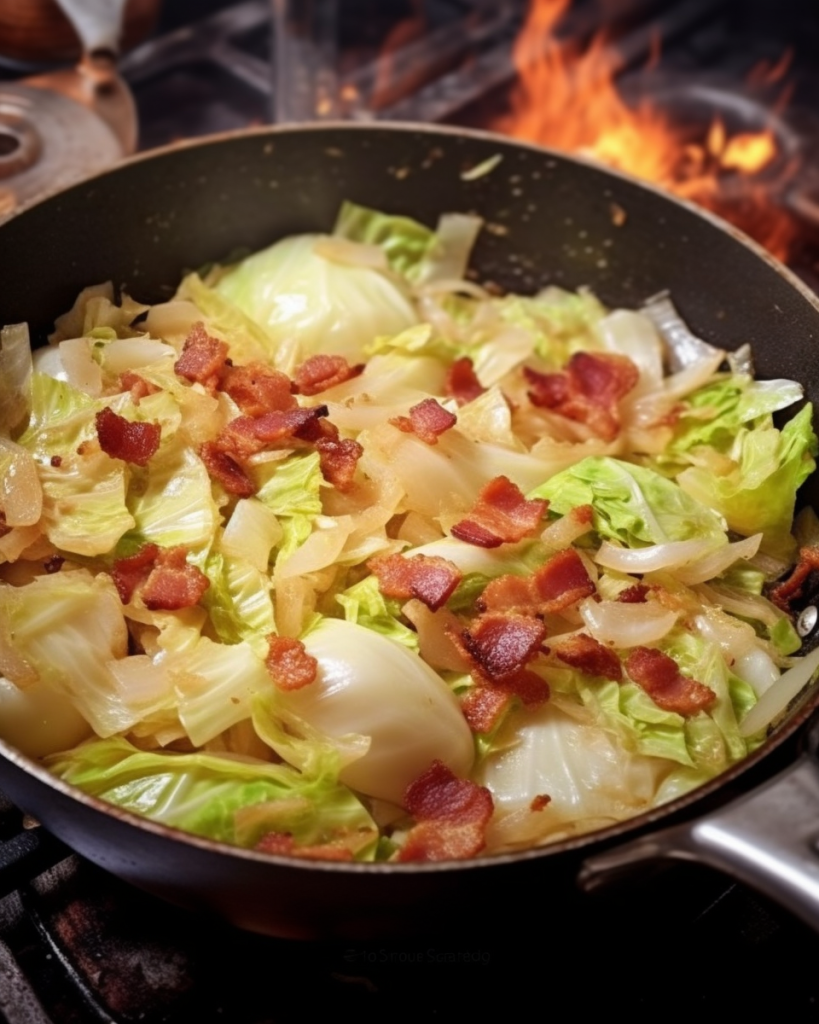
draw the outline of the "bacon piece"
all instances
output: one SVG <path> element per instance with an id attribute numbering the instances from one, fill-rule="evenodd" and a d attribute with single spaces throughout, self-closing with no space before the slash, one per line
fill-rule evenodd
<path id="1" fill-rule="evenodd" d="M 617 595 L 617 601 L 623 603 L 645 603 L 649 592 L 651 588 L 643 584 L 636 584 L 626 588 Z"/>
<path id="2" fill-rule="evenodd" d="M 220 450 L 215 442 L 206 442 L 199 448 L 199 453 L 210 477 L 220 483 L 228 493 L 243 497 L 249 497 L 256 492 L 256 484 L 248 475 L 241 465 L 229 454 Z"/>
<path id="3" fill-rule="evenodd" d="M 262 363 L 255 362 L 242 366 L 227 366 L 219 385 L 220 389 L 229 395 L 246 416 L 257 417 L 269 412 L 290 410 L 297 406 L 297 402 L 292 392 L 292 382 L 287 375 Z"/>
<path id="4" fill-rule="evenodd" d="M 472 401 L 488 390 L 482 386 L 475 373 L 472 360 L 468 357 L 463 357 L 456 360 L 449 368 L 446 375 L 444 386 L 444 391 L 447 396 L 455 399 L 456 403 L 460 406 Z"/>
<path id="5" fill-rule="evenodd" d="M 805 547 L 800 549 L 798 562 L 787 579 L 777 584 L 770 590 L 769 595 L 772 602 L 783 611 L 790 614 L 790 602 L 802 596 L 803 585 L 813 571 L 819 570 L 819 547 Z"/>
<path id="6" fill-rule="evenodd" d="M 534 573 L 533 580 L 541 614 L 555 613 L 572 606 L 582 599 L 595 593 L 595 586 L 589 575 L 583 562 L 575 549 L 569 548 L 556 554 Z"/>
<path id="7" fill-rule="evenodd" d="M 533 812 L 538 812 L 543 810 L 551 803 L 552 797 L 546 794 L 539 794 L 533 798 L 530 804 L 530 810 Z"/>
<path id="8" fill-rule="evenodd" d="M 364 368 L 364 364 L 349 365 L 346 359 L 340 355 L 318 354 L 307 359 L 296 371 L 294 381 L 296 389 L 300 394 L 307 396 L 313 396 L 361 374 Z"/>
<path id="9" fill-rule="evenodd" d="M 161 436 L 161 427 L 158 423 L 133 422 L 122 417 L 106 406 L 95 416 L 97 433 L 101 449 L 110 457 L 120 459 L 141 466 L 145 466 L 158 449 Z"/>
<path id="10" fill-rule="evenodd" d="M 114 561 L 111 574 L 122 604 L 129 604 L 135 590 L 148 578 L 159 552 L 159 547 L 155 544 L 146 544 L 134 555 Z"/>
<path id="11" fill-rule="evenodd" d="M 505 476 L 498 476 L 484 486 L 467 518 L 457 523 L 450 531 L 454 537 L 476 546 L 488 548 L 496 547 L 505 542 L 518 542 L 537 529 L 548 507 L 548 502 L 542 499 L 526 500 L 520 489 Z"/>
<path id="12" fill-rule="evenodd" d="M 625 665 L 629 677 L 643 689 L 660 708 L 683 715 L 692 715 L 709 706 L 717 699 L 714 691 L 697 681 L 683 675 L 674 659 L 654 648 L 637 647 L 630 652 Z"/>
<path id="13" fill-rule="evenodd" d="M 378 578 L 379 588 L 384 596 L 404 600 L 414 597 L 424 603 L 430 610 L 435 611 L 444 605 L 461 581 L 462 574 L 456 565 L 448 560 L 437 556 L 416 555 L 409 557 L 396 554 L 371 559 L 367 566 Z"/>
<path id="14" fill-rule="evenodd" d="M 639 370 L 629 358 L 620 354 L 578 352 L 572 356 L 564 372 L 549 374 L 542 374 L 528 367 L 524 367 L 524 374 L 530 386 L 529 397 L 534 405 L 549 409 L 569 419 L 584 423 L 600 438 L 611 442 L 619 433 L 620 425 L 618 403 L 636 384 L 639 378 Z"/>
<path id="15" fill-rule="evenodd" d="M 214 443 L 218 449 L 239 458 L 245 458 L 262 450 L 278 447 L 295 447 L 294 440 L 306 440 L 305 435 L 309 435 L 313 421 L 328 414 L 326 405 L 310 408 L 295 408 L 288 410 L 274 410 L 257 417 L 239 416 L 230 421 L 222 431 Z"/>
<path id="16" fill-rule="evenodd" d="M 157 393 L 160 389 L 156 386 L 139 375 L 132 371 L 125 371 L 120 376 L 120 391 L 124 392 L 129 390 L 131 398 L 135 405 L 138 405 L 141 399 L 151 394 Z"/>
<path id="17" fill-rule="evenodd" d="M 468 629 L 461 634 L 460 640 L 463 652 L 482 674 L 493 681 L 500 681 L 520 671 L 541 649 L 546 633 L 544 624 L 533 617 L 496 614 L 485 614 L 473 621 Z"/>
<path id="18" fill-rule="evenodd" d="M 486 829 L 493 812 L 493 802 L 489 790 L 470 781 L 458 778 L 441 762 L 436 760 L 422 775 L 408 786 L 403 805 L 416 821 L 398 855 L 398 861 L 437 861 L 468 858 L 476 855 L 484 848 Z"/>
<path id="19" fill-rule="evenodd" d="M 210 584 L 208 578 L 194 565 L 186 561 L 187 550 L 182 545 L 168 549 L 159 549 L 155 564 L 140 592 L 143 603 L 149 610 L 177 610 L 198 604 Z"/>
<path id="20" fill-rule="evenodd" d="M 226 343 L 207 334 L 203 322 L 197 322 L 192 327 L 185 341 L 182 353 L 174 365 L 174 369 L 178 376 L 202 384 L 212 395 L 228 368 L 228 347 Z"/>
<path id="21" fill-rule="evenodd" d="M 595 593 L 595 586 L 577 552 L 571 547 L 554 555 L 530 577 L 506 575 L 497 578 L 489 583 L 477 601 L 478 609 L 488 612 L 514 612 L 518 614 L 537 615 L 554 614 Z"/>
<path id="22" fill-rule="evenodd" d="M 296 639 L 274 635 L 268 637 L 269 648 L 265 663 L 269 674 L 278 688 L 285 691 L 297 690 L 314 682 L 317 675 L 318 662 L 314 657 L 308 654 L 303 643 Z"/>
<path id="23" fill-rule="evenodd" d="M 550 645 L 555 655 L 562 661 L 588 675 L 598 676 L 619 682 L 622 680 L 622 666 L 620 660 L 614 651 L 587 634 L 581 633 L 561 641 L 551 640 Z"/>
<path id="24" fill-rule="evenodd" d="M 435 398 L 428 398 L 409 409 L 409 417 L 401 416 L 390 419 L 390 423 L 405 433 L 413 433 L 428 445 L 435 445 L 440 435 L 454 426 L 457 421 L 457 417 L 443 408 Z"/>
<path id="25" fill-rule="evenodd" d="M 468 690 L 461 702 L 461 710 L 468 725 L 473 732 L 487 734 L 494 730 L 511 703 L 514 695 L 509 691 L 496 686 L 479 683 Z"/>
<path id="26" fill-rule="evenodd" d="M 321 473 L 325 480 L 342 492 L 347 492 L 352 489 L 357 466 L 359 460 L 363 454 L 363 448 L 356 440 L 328 437 L 319 437 L 314 443 L 315 448 L 319 452 Z"/>
<path id="27" fill-rule="evenodd" d="M 279 833 L 271 832 L 263 836 L 254 847 L 255 851 L 276 855 L 294 856 L 317 860 L 338 861 L 353 861 L 353 853 L 351 849 L 340 842 L 330 842 L 322 844 L 300 846 L 295 844 L 293 837 L 290 833 Z"/>

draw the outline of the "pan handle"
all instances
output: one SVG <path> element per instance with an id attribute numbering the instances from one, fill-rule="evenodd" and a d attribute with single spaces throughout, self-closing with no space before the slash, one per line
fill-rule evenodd
<path id="1" fill-rule="evenodd" d="M 696 861 L 723 871 L 765 894 L 819 931 L 819 764 L 811 753 L 805 752 L 788 768 L 757 789 L 698 819 L 657 832 L 588 859 L 583 864 L 578 881 L 584 891 L 592 891 L 615 877 L 651 860 L 666 858 Z"/>

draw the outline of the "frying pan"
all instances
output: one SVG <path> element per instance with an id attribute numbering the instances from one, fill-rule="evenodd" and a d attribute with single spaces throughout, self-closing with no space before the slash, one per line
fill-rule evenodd
<path id="1" fill-rule="evenodd" d="M 589 286 L 605 304 L 633 307 L 665 288 L 694 332 L 722 348 L 751 343 L 759 376 L 800 379 L 812 399 L 819 400 L 819 362 L 809 358 L 819 339 L 819 303 L 796 279 L 734 229 L 646 186 L 576 159 L 480 133 L 418 127 L 344 124 L 266 130 L 210 139 L 138 158 L 34 206 L 0 227 L 0 323 L 29 322 L 35 339 L 41 339 L 84 286 L 109 279 L 145 303 L 169 298 L 185 270 L 225 257 L 239 246 L 254 250 L 290 233 L 329 230 L 344 199 L 434 223 L 441 211 L 477 212 L 487 221 L 471 261 L 482 280 L 526 293 L 551 282 L 569 288 Z M 744 763 L 690 795 L 614 828 L 521 853 L 430 865 L 340 864 L 262 855 L 194 837 L 126 813 L 74 790 L 8 745 L 0 743 L 0 785 L 12 799 L 80 853 L 116 875 L 185 906 L 215 912 L 242 927 L 286 937 L 374 936 L 421 927 L 433 907 L 443 905 L 462 923 L 477 912 L 485 923 L 489 904 L 513 909 L 545 889 L 570 904 L 578 874 L 588 887 L 607 871 L 657 856 L 697 859 L 724 868 L 777 898 L 814 925 L 819 925 L 819 870 L 812 851 L 819 828 L 819 778 L 807 724 L 819 698 L 813 686 L 767 743 Z M 478 172 L 493 157 L 491 171 Z"/>

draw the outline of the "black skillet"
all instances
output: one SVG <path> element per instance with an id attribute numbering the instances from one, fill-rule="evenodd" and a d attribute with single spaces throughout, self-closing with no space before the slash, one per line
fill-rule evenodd
<path id="1" fill-rule="evenodd" d="M 819 398 L 819 374 L 812 352 L 819 342 L 819 302 L 782 267 L 726 225 L 648 187 L 580 161 L 480 133 L 411 127 L 342 125 L 243 133 L 148 155 L 42 202 L 0 226 L 0 324 L 27 320 L 39 339 L 86 285 L 110 279 L 144 302 L 167 299 L 185 270 L 228 255 L 238 247 L 255 250 L 291 233 L 329 229 L 344 199 L 434 223 L 442 211 L 478 212 L 487 222 L 472 259 L 480 279 L 510 290 L 532 291 L 543 285 L 588 286 L 608 305 L 633 306 L 666 288 L 693 332 L 725 349 L 751 343 L 759 376 L 800 379 L 810 397 Z M 493 908 L 500 917 L 547 892 L 552 912 L 576 899 L 578 869 L 591 885 L 598 871 L 653 856 L 688 857 L 724 867 L 781 900 L 816 926 L 819 922 L 819 870 L 812 843 L 819 830 L 819 773 L 810 754 L 794 752 L 819 696 L 810 692 L 763 748 L 735 769 L 680 801 L 603 832 L 520 854 L 434 865 L 348 865 L 263 856 L 186 835 L 113 808 L 68 787 L 7 745 L 0 744 L 0 784 L 8 795 L 79 852 L 120 877 L 189 907 L 213 911 L 241 926 L 282 936 L 371 936 L 421 927 L 434 907 L 464 922 Z M 785 778 L 726 808 L 725 803 L 786 764 Z M 488 174 L 469 174 L 499 156 Z M 786 841 L 770 851 L 768 832 Z M 765 804 L 766 824 L 759 825 L 758 804 Z"/>

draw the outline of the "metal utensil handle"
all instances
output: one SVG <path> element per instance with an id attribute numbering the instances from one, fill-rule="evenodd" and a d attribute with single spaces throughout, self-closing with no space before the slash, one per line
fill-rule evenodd
<path id="1" fill-rule="evenodd" d="M 581 887 L 589 891 L 649 860 L 668 858 L 696 861 L 724 871 L 767 895 L 819 931 L 819 764 L 811 753 L 805 753 L 790 767 L 754 791 L 699 819 L 658 832 L 586 860 L 578 877 Z"/>

